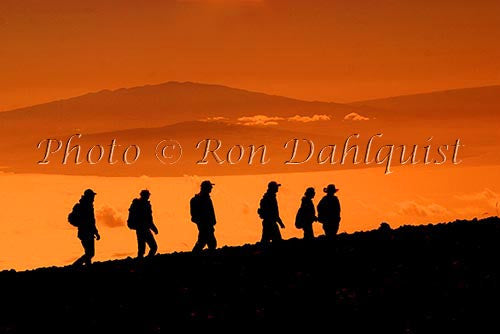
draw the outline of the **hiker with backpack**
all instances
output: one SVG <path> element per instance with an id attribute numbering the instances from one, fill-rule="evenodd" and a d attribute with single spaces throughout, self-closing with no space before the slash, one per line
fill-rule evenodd
<path id="1" fill-rule="evenodd" d="M 320 223 L 322 223 L 325 234 L 327 238 L 335 238 L 339 228 L 339 224 L 341 219 L 340 214 L 341 209 L 339 200 L 335 194 L 339 190 L 332 183 L 322 190 L 327 194 L 320 200 L 317 207 L 318 215 L 318 219 Z"/>
<path id="2" fill-rule="evenodd" d="M 149 190 L 145 189 L 140 192 L 140 198 L 134 198 L 129 209 L 129 216 L 127 222 L 127 226 L 131 229 L 136 231 L 138 247 L 138 258 L 140 259 L 144 257 L 146 247 L 146 243 L 149 247 L 149 251 L 147 257 L 152 257 L 156 254 L 158 247 L 155 239 L 152 233 L 158 234 L 158 230 L 153 220 L 152 207 L 149 200 L 150 196 Z"/>
<path id="3" fill-rule="evenodd" d="M 96 224 L 93 204 L 96 193 L 91 189 L 86 189 L 78 203 L 74 205 L 72 212 L 68 215 L 68 220 L 73 226 L 78 227 L 78 236 L 84 249 L 84 254 L 72 264 L 78 266 L 84 265 L 90 266 L 95 253 L 95 247 L 94 238 L 100 241 L 100 236 L 96 227 Z"/>
<path id="4" fill-rule="evenodd" d="M 216 249 L 217 241 L 214 234 L 215 230 L 216 220 L 214 208 L 210 195 L 214 184 L 207 180 L 206 180 L 201 183 L 200 192 L 190 199 L 190 207 L 191 221 L 197 225 L 199 233 L 198 235 L 198 239 L 192 251 L 194 253 L 200 253 L 206 245 L 210 251 Z"/>
<path id="5" fill-rule="evenodd" d="M 262 233 L 261 243 L 268 243 L 271 241 L 275 242 L 283 240 L 278 226 L 278 225 L 282 228 L 286 228 L 282 221 L 279 214 L 278 204 L 277 200 L 276 195 L 281 185 L 274 181 L 270 181 L 268 185 L 268 189 L 261 199 L 260 204 L 258 211 L 259 217 L 263 219 L 262 224 L 263 228 Z"/>
<path id="6" fill-rule="evenodd" d="M 307 188 L 301 201 L 301 205 L 297 213 L 295 223 L 296 228 L 303 229 L 304 235 L 304 240 L 309 240 L 314 239 L 313 224 L 317 220 L 315 207 L 312 200 L 315 196 L 315 189 L 311 187 Z"/>

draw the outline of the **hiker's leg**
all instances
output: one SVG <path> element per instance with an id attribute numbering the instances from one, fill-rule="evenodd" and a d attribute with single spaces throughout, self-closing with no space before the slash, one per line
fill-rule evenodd
<path id="1" fill-rule="evenodd" d="M 145 249 L 145 244 L 146 244 L 143 231 L 137 230 L 136 231 L 138 247 L 138 258 L 142 258 L 144 257 Z"/>
<path id="2" fill-rule="evenodd" d="M 324 224 L 325 233 L 328 239 L 335 239 L 337 232 L 339 227 L 338 224 L 332 223 L 327 223 L 329 224 Z"/>
<path id="3" fill-rule="evenodd" d="M 95 246 L 94 239 L 93 235 L 81 240 L 85 251 L 84 259 L 85 258 L 84 262 L 88 265 L 90 265 L 95 254 Z"/>
<path id="4" fill-rule="evenodd" d="M 261 241 L 259 242 L 263 243 L 267 242 L 266 237 L 266 231 L 264 226 L 262 229 Z"/>
<path id="5" fill-rule="evenodd" d="M 312 226 L 312 224 L 306 224 L 303 229 L 304 233 L 304 238 L 305 240 L 309 240 L 314 239 L 314 234 Z"/>
<path id="6" fill-rule="evenodd" d="M 199 240 L 195 243 L 195 244 L 192 250 L 193 253 L 200 253 L 203 249 L 204 246 L 201 244 Z"/>
<path id="7" fill-rule="evenodd" d="M 209 232 L 207 238 L 207 244 L 209 249 L 212 250 L 216 249 L 217 245 L 216 237 L 215 236 L 214 231 L 215 233 L 213 226 L 212 228 Z"/>
<path id="8" fill-rule="evenodd" d="M 86 261 L 86 251 L 84 241 L 79 234 L 79 238 L 83 247 L 84 251 L 84 254 L 73 263 L 73 266 L 79 266 L 83 265 Z"/>
<path id="9" fill-rule="evenodd" d="M 204 246 L 202 240 L 201 241 L 200 236 L 198 236 L 198 239 L 194 246 L 192 250 L 193 253 L 198 253 L 202 251 Z"/>
<path id="10" fill-rule="evenodd" d="M 149 229 L 146 234 L 146 241 L 150 249 L 148 253 L 148 257 L 151 257 L 155 255 L 157 251 L 157 244 L 153 235 L 151 231 Z"/>
<path id="11" fill-rule="evenodd" d="M 273 242 L 276 241 L 281 241 L 282 239 L 281 232 L 280 234 L 280 229 L 277 223 L 275 222 L 272 227 L 273 230 L 272 231 L 273 236 L 272 237 Z"/>
<path id="12" fill-rule="evenodd" d="M 80 266 L 84 264 L 82 263 L 84 263 L 86 259 L 86 255 L 84 254 L 73 263 L 73 266 Z"/>
<path id="13" fill-rule="evenodd" d="M 269 222 L 265 220 L 263 220 L 262 225 L 262 232 L 261 243 L 268 243 L 270 240 L 271 239 L 269 229 L 270 231 Z"/>
<path id="14" fill-rule="evenodd" d="M 333 224 L 332 229 L 332 235 L 335 237 L 338 233 L 339 227 L 339 223 L 335 223 L 337 224 Z"/>
<path id="15" fill-rule="evenodd" d="M 322 227 L 323 227 L 324 232 L 326 237 L 329 237 L 330 235 L 330 231 L 329 224 L 330 223 L 324 222 Z"/>
<path id="16" fill-rule="evenodd" d="M 197 253 L 201 252 L 205 246 L 206 244 L 206 233 L 204 228 L 199 226 L 198 227 L 199 231 L 198 235 L 198 239 L 192 251 L 192 252 Z"/>

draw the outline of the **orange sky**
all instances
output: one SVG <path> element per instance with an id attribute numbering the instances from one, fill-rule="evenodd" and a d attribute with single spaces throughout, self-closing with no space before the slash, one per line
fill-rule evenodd
<path id="1" fill-rule="evenodd" d="M 330 100 L 339 102 L 452 88 L 500 84 L 500 27 L 498 23 L 499 1 L 404 1 L 300 1 L 296 0 L 230 1 L 124 1 L 117 2 L 87 1 L 25 1 L 1 0 L 0 5 L 0 111 L 104 89 L 126 87 L 173 80 L 215 83 L 306 99 Z"/>
<path id="2" fill-rule="evenodd" d="M 500 84 L 500 49 L 499 0 L 409 1 L 385 0 L 370 1 L 324 0 L 132 0 L 125 1 L 0 0 L 0 111 L 61 99 L 104 89 L 113 89 L 172 81 L 188 81 L 212 83 L 304 99 L 342 102 L 456 88 Z M 288 228 L 282 232 L 285 238 L 301 236 L 292 225 L 304 188 L 313 185 L 321 196 L 322 186 L 332 182 L 340 186 L 343 211 L 341 232 L 375 228 L 384 220 L 394 226 L 498 215 L 500 196 L 497 165 L 484 164 L 490 158 L 488 142 L 498 138 L 481 133 L 480 141 L 467 143 L 481 165 L 475 166 L 468 161 L 459 166 L 400 168 L 397 173 L 386 176 L 379 169 L 349 170 L 296 174 L 219 176 L 211 178 L 218 185 L 213 195 L 219 219 L 217 234 L 220 245 L 238 245 L 259 240 L 261 226 L 256 213 L 258 201 L 269 179 L 276 179 L 284 184 L 280 194 L 280 207 Z M 9 203 L 0 213 L 0 251 L 0 268 L 22 269 L 51 264 L 61 265 L 70 263 L 82 253 L 73 228 L 66 222 L 67 213 L 85 188 L 92 186 L 100 193 L 96 207 L 103 240 L 99 242 L 97 260 L 126 257 L 135 253 L 134 235 L 123 224 L 130 200 L 144 187 L 152 189 L 155 214 L 161 233 L 158 237 L 161 253 L 190 249 L 196 236 L 195 226 L 189 222 L 187 204 L 190 197 L 197 190 L 201 179 L 194 177 L 101 177 L 10 174 L 0 165 L 0 177 L 3 187 L 0 198 Z M 483 124 L 497 104 L 487 91 L 485 99 L 466 96 L 445 104 L 449 97 L 436 104 L 443 118 L 468 115 L 479 99 L 482 109 L 474 110 L 475 119 L 464 117 L 465 128 L 447 123 L 443 129 L 461 136 L 477 132 L 471 124 Z M 417 97 L 407 116 L 415 117 L 429 110 L 424 108 L 428 99 Z M 218 106 L 203 104 L 196 112 L 213 112 Z M 37 120 L 50 121 L 44 111 Z M 461 110 L 462 101 L 469 101 L 468 109 Z M 26 157 L 15 154 L 14 163 Z M 345 106 L 334 106 L 343 114 Z M 119 108 L 119 116 L 130 111 Z M 78 112 L 76 103 L 70 111 Z M 111 116 L 117 110 L 106 110 Z M 92 112 L 101 112 L 94 106 Z"/>
<path id="3" fill-rule="evenodd" d="M 283 238 L 302 237 L 302 232 L 294 227 L 294 218 L 306 187 L 314 186 L 318 194 L 313 202 L 317 204 L 323 195 L 322 188 L 333 181 L 340 190 L 338 194 L 342 207 L 341 233 L 377 228 L 384 220 L 394 228 L 404 224 L 424 224 L 498 215 L 500 196 L 500 183 L 498 179 L 498 166 L 472 167 L 443 165 L 438 167 L 420 166 L 396 168 L 394 174 L 386 175 L 379 168 L 323 172 L 209 177 L 216 184 L 212 195 L 217 217 L 216 234 L 219 246 L 254 243 L 260 240 L 262 226 L 257 214 L 258 203 L 270 179 L 282 183 L 278 196 L 280 214 L 286 226 L 282 232 Z M 176 177 L 103 177 L 15 174 L 0 173 L 2 188 L 0 202 L 9 204 L 0 211 L 0 269 L 25 269 L 43 266 L 70 264 L 83 253 L 74 228 L 67 221 L 67 215 L 85 188 L 91 186 L 97 193 L 95 204 L 96 220 L 102 239 L 96 243 L 96 261 L 135 256 L 137 244 L 134 233 L 125 226 L 129 204 L 142 188 L 151 190 L 154 219 L 161 233 L 156 237 L 160 253 L 190 250 L 196 241 L 197 231 L 189 216 L 189 198 L 198 191 L 202 178 L 194 176 Z M 320 224 L 314 224 L 316 236 L 323 233 Z"/>

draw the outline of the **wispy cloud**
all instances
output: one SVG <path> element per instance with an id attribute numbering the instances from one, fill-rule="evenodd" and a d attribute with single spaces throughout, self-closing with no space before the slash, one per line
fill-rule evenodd
<path id="1" fill-rule="evenodd" d="M 246 116 L 238 118 L 238 122 L 243 125 L 250 126 L 256 126 L 258 125 L 263 126 L 278 125 L 277 121 L 284 120 L 284 118 L 275 116 L 271 117 L 263 115 L 257 115 L 253 116 Z"/>
<path id="2" fill-rule="evenodd" d="M 316 114 L 312 116 L 306 116 L 296 115 L 287 119 L 289 121 L 302 122 L 306 123 L 311 122 L 323 121 L 327 121 L 331 120 L 331 117 L 327 115 L 321 114 L 322 115 Z"/>
<path id="3" fill-rule="evenodd" d="M 468 203 L 469 207 L 475 207 L 477 213 L 478 208 L 483 208 L 485 214 L 494 214 L 498 215 L 500 208 L 500 195 L 497 193 L 487 188 L 482 191 L 468 194 L 455 195 L 455 198 L 466 203 L 462 206 L 465 207 Z"/>
<path id="4" fill-rule="evenodd" d="M 226 117 L 220 116 L 217 116 L 213 117 L 208 117 L 200 120 L 203 121 L 208 122 L 212 122 L 225 121 L 229 119 Z"/>
<path id="5" fill-rule="evenodd" d="M 304 123 L 322 121 L 326 121 L 331 120 L 330 116 L 322 114 L 317 114 L 310 116 L 305 116 L 297 115 L 289 117 L 271 116 L 262 115 L 248 116 L 241 117 L 237 119 L 239 125 L 240 124 L 250 126 L 265 126 L 278 125 L 280 120 L 281 121 L 300 122 Z"/>
<path id="6" fill-rule="evenodd" d="M 450 213 L 450 211 L 444 207 L 440 205 L 435 203 L 427 204 L 420 204 L 414 201 L 407 201 L 399 204 L 399 209 L 398 213 L 401 215 L 413 216 L 422 217 L 430 217 L 437 216 L 446 215 Z"/>
<path id="7" fill-rule="evenodd" d="M 366 117 L 354 112 L 347 114 L 344 118 L 344 120 L 359 121 L 368 121 L 369 119 L 370 118 Z"/>
<path id="8" fill-rule="evenodd" d="M 487 188 L 486 187 L 483 191 L 469 194 L 455 195 L 456 198 L 460 200 L 467 201 L 486 201 L 497 200 L 497 202 L 500 198 L 500 195 L 491 190 Z"/>
<path id="9" fill-rule="evenodd" d="M 96 219 L 98 222 L 98 224 L 104 224 L 105 226 L 113 228 L 125 226 L 125 221 L 117 212 L 114 208 L 108 206 L 104 206 L 96 211 Z"/>

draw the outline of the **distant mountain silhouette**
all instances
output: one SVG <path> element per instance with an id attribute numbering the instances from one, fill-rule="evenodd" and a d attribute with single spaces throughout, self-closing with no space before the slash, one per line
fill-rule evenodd
<path id="1" fill-rule="evenodd" d="M 499 118 L 500 104 L 500 85 L 495 86 L 477 87 L 408 95 L 361 101 L 350 103 L 351 106 L 361 108 L 374 109 L 370 112 L 375 113 L 379 112 L 379 116 L 390 114 L 392 118 L 407 119 L 422 117 L 428 120 L 439 120 L 452 121 L 455 119 L 468 119 L 485 121 Z"/>
<path id="2" fill-rule="evenodd" d="M 102 91 L 71 98 L 14 110 L 0 112 L 0 129 L 6 134 L 15 134 L 22 129 L 27 134 L 62 135 L 76 132 L 92 133 L 113 131 L 134 128 L 148 128 L 159 127 L 180 122 L 201 120 L 211 117 L 223 117 L 233 121 L 246 116 L 265 115 L 271 117 L 284 117 L 322 115 L 329 115 L 339 124 L 347 114 L 355 113 L 373 120 L 380 120 L 387 122 L 406 120 L 412 121 L 441 119 L 452 120 L 458 118 L 476 118 L 480 116 L 496 118 L 500 107 L 500 86 L 481 87 L 437 92 L 357 102 L 348 104 L 303 101 L 295 99 L 221 86 L 188 82 L 169 82 L 162 84 Z M 357 125 L 365 123 L 358 121 Z"/>
<path id="3" fill-rule="evenodd" d="M 169 82 L 161 84 L 101 91 L 71 98 L 0 113 L 0 129 L 6 131 L 20 129 L 32 129 L 40 134 L 43 123 L 43 133 L 54 135 L 67 134 L 78 130 L 85 133 L 92 133 L 135 128 L 158 127 L 185 121 L 193 121 L 211 117 L 225 117 L 233 119 L 244 116 L 262 115 L 275 116 L 284 116 L 323 114 L 336 114 L 340 116 L 355 111 L 354 107 L 334 103 L 310 102 L 216 85 L 187 82 Z"/>
<path id="4" fill-rule="evenodd" d="M 155 333 L 171 328 L 172 323 L 200 320 L 235 320 L 245 323 L 256 320 L 271 320 L 286 324 L 302 322 L 314 327 L 321 324 L 342 332 L 385 332 L 406 333 L 435 332 L 443 328 L 456 332 L 466 325 L 473 325 L 477 332 L 498 329 L 496 300 L 498 293 L 498 262 L 500 230 L 500 218 L 494 217 L 481 220 L 461 221 L 445 224 L 418 226 L 403 226 L 392 231 L 386 223 L 377 230 L 340 235 L 336 243 L 321 238 L 311 241 L 293 239 L 267 247 L 252 245 L 225 247 L 214 252 L 197 255 L 190 253 L 178 253 L 157 256 L 149 260 L 139 262 L 131 258 L 94 264 L 88 269 L 69 267 L 40 269 L 24 272 L 5 271 L 0 273 L 0 284 L 5 287 L 2 297 L 0 331 L 14 333 L 45 329 L 82 332 L 129 331 Z"/>
<path id="5" fill-rule="evenodd" d="M 359 146 L 365 146 L 369 137 L 382 132 L 383 138 L 376 139 L 377 145 L 392 144 L 418 145 L 423 148 L 431 137 L 434 144 L 453 144 L 458 137 L 466 145 L 461 154 L 467 164 L 479 165 L 500 163 L 500 157 L 496 153 L 500 139 L 496 126 L 500 113 L 500 86 L 496 86 L 447 91 L 344 104 L 304 101 L 215 85 L 191 83 L 168 82 L 164 84 L 97 92 L 73 98 L 0 113 L 0 130 L 2 134 L 0 164 L 4 171 L 17 172 L 106 175 L 164 175 L 164 170 L 150 151 L 161 138 L 182 140 L 188 165 L 176 165 L 171 168 L 172 175 L 197 174 L 238 174 L 320 170 L 328 170 L 330 166 L 309 164 L 298 169 L 283 165 L 285 154 L 277 156 L 266 168 L 239 165 L 230 169 L 226 166 L 200 169 L 193 165 L 197 152 L 194 147 L 197 141 L 209 137 L 221 139 L 228 149 L 230 145 L 269 144 L 280 149 L 290 138 L 313 139 L 318 146 L 337 143 L 339 151 L 348 135 L 360 134 Z M 94 144 L 109 145 L 111 139 L 116 138 L 119 144 L 145 144 L 142 162 L 125 169 L 90 166 L 58 166 L 54 164 L 41 167 L 36 164 L 43 153 L 35 148 L 39 141 L 46 138 L 66 138 L 73 133 L 81 133 L 85 136 L 78 142 L 90 148 Z M 364 164 L 357 165 L 347 164 L 344 168 L 366 168 Z"/>

